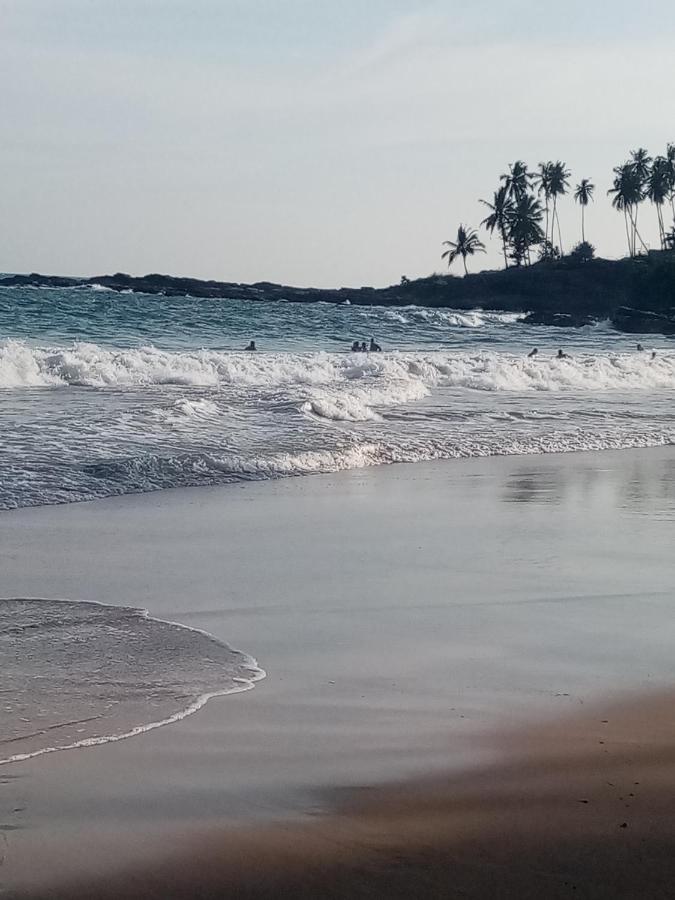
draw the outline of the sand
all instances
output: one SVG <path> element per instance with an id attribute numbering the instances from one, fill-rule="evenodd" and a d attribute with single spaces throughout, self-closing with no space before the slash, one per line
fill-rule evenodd
<path id="1" fill-rule="evenodd" d="M 207 630 L 256 657 L 269 676 L 251 692 L 214 701 L 179 724 L 117 744 L 54 755 L 0 769 L 0 808 L 5 840 L 3 875 L 6 884 L 21 884 L 80 871 L 115 848 L 113 864 L 150 848 L 159 829 L 188 835 L 214 823 L 247 824 L 328 810 L 348 787 L 363 789 L 394 780 L 461 772 L 461 784 L 471 784 L 486 767 L 503 766 L 504 742 L 493 737 L 537 718 L 557 720 L 632 691 L 652 695 L 673 685 L 675 452 L 664 450 L 480 460 L 393 467 L 269 483 L 172 492 L 0 515 L 0 595 L 65 597 L 146 606 L 152 614 Z M 526 767 L 521 795 L 537 799 Z"/>

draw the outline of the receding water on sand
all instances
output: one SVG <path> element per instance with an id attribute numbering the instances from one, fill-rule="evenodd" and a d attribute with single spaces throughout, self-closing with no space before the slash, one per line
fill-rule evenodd
<path id="1" fill-rule="evenodd" d="M 201 631 L 153 618 L 143 610 L 85 602 L 30 599 L 0 599 L 0 668 L 3 676 L 0 697 L 0 765 L 55 751 L 99 744 L 132 736 L 178 720 L 199 709 L 211 697 L 250 689 L 264 674 L 253 659 Z"/>

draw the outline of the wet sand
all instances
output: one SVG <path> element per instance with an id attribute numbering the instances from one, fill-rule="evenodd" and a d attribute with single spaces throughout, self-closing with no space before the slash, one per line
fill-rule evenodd
<path id="1" fill-rule="evenodd" d="M 195 829 L 135 852 L 135 862 L 116 848 L 108 848 L 102 864 L 111 874 L 96 873 L 67 883 L 51 883 L 10 896 L 40 900 L 114 900 L 142 897 L 146 900 L 185 900 L 189 898 L 341 898 L 493 897 L 526 898 L 670 898 L 675 868 L 675 727 L 672 714 L 673 692 L 617 704 L 599 704 L 551 725 L 500 736 L 501 761 L 481 770 L 375 789 L 346 805 L 339 813 L 308 823 L 238 828 Z"/>
<path id="2" fill-rule="evenodd" d="M 668 448 L 649 451 L 475 460 L 383 468 L 271 483 L 171 492 L 55 508 L 2 513 L 0 595 L 62 597 L 148 607 L 153 615 L 205 629 L 257 658 L 269 676 L 250 693 L 214 700 L 187 720 L 141 737 L 88 750 L 60 753 L 0 769 L 5 883 L 24 883 L 39 876 L 40 861 L 54 873 L 85 867 L 102 848 L 139 852 L 139 835 L 297 816 L 326 809 L 342 796 L 338 788 L 367 788 L 391 780 L 492 766 L 505 750 L 492 732 L 520 727 L 534 718 L 556 719 L 583 711 L 589 703 L 629 691 L 656 692 L 674 684 L 675 451 Z M 80 847 L 77 861 L 66 849 Z"/>

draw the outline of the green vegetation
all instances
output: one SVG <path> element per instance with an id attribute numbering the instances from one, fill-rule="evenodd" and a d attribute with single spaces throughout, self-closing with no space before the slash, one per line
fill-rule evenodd
<path id="1" fill-rule="evenodd" d="M 530 265 L 534 262 L 560 260 L 565 254 L 559 216 L 559 204 L 569 191 L 571 174 L 563 160 L 540 162 L 535 172 L 531 172 L 524 161 L 516 160 L 500 178 L 501 184 L 494 193 L 492 201 L 479 200 L 490 212 L 479 224 L 493 237 L 496 231 L 501 243 L 505 267 Z M 612 186 L 608 191 L 613 207 L 624 216 L 628 253 L 631 258 L 649 252 L 638 226 L 640 207 L 647 200 L 656 209 L 660 250 L 675 250 L 675 143 L 669 143 L 664 154 L 652 158 L 644 147 L 631 152 L 629 160 L 614 168 Z M 588 261 L 594 257 L 594 247 L 586 240 L 585 217 L 587 206 L 594 199 L 595 185 L 586 177 L 576 185 L 573 195 L 581 210 L 581 242 L 574 247 L 572 255 L 578 263 Z M 461 255 L 466 273 L 466 256 L 486 250 L 474 229 L 460 224 L 456 241 L 443 242 L 449 248 L 441 255 L 450 265 Z M 535 248 L 539 249 L 535 260 L 532 255 Z M 672 218 L 672 224 L 668 227 L 665 220 Z"/>

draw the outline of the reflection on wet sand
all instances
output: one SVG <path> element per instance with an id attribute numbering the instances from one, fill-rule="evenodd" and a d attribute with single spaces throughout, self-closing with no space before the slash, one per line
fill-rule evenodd
<path id="1" fill-rule="evenodd" d="M 651 515 L 658 505 L 660 518 L 671 519 L 675 516 L 675 450 L 672 459 L 661 456 L 656 461 L 653 455 L 632 454 L 629 466 L 618 475 L 616 468 L 606 467 L 600 455 L 595 465 L 589 465 L 586 457 L 575 466 L 573 457 L 570 465 L 554 467 L 536 458 L 530 458 L 520 467 L 506 473 L 502 496 L 503 502 L 551 504 L 559 506 L 573 505 L 575 510 L 581 511 L 595 503 L 602 503 L 630 513 Z"/>

